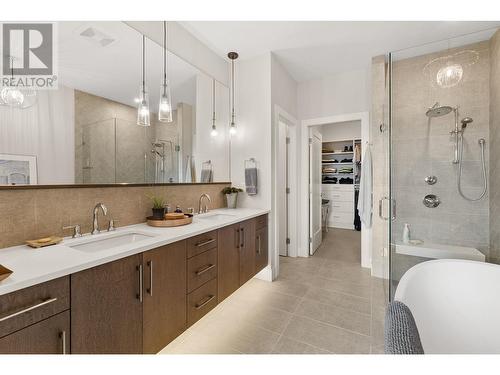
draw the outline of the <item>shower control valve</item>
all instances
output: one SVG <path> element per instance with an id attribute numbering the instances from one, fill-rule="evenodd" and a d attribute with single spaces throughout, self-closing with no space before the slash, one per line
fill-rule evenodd
<path id="1" fill-rule="evenodd" d="M 435 176 L 426 176 L 424 180 L 428 185 L 432 185 L 436 184 L 437 180 L 437 177 Z"/>

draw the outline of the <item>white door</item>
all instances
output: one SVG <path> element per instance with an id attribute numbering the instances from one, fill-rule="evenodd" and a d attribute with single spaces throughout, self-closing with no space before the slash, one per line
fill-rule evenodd
<path id="1" fill-rule="evenodd" d="M 288 198 L 286 189 L 288 185 L 287 166 L 287 161 L 288 157 L 287 152 L 287 138 L 288 126 L 284 122 L 280 121 L 278 123 L 278 161 L 277 166 L 278 182 L 277 186 L 278 222 L 277 224 L 278 228 L 278 248 L 280 256 L 288 256 L 288 246 L 287 242 L 288 234 L 288 206 L 287 202 Z"/>
<path id="2" fill-rule="evenodd" d="M 311 128 L 310 133 L 309 172 L 310 170 L 309 185 L 309 197 L 310 215 L 309 219 L 310 227 L 310 255 L 314 254 L 314 253 L 320 245 L 322 241 L 321 199 L 321 183 L 322 179 L 321 172 L 322 142 L 322 135 L 316 130 Z"/>

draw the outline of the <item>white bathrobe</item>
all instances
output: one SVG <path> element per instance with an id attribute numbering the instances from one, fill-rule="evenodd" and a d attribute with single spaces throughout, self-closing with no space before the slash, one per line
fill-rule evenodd
<path id="1" fill-rule="evenodd" d="M 360 189 L 358 203 L 358 209 L 360 218 L 364 225 L 368 228 L 370 228 L 372 224 L 372 210 L 373 202 L 372 187 L 373 175 L 372 177 L 373 170 L 372 161 L 371 148 L 367 143 L 367 148 L 366 148 L 362 162 L 361 174 L 360 179 Z"/>

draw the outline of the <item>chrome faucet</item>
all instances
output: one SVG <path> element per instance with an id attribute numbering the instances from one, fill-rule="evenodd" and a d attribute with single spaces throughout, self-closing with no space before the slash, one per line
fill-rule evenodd
<path id="1" fill-rule="evenodd" d="M 205 193 L 200 196 L 199 201 L 198 213 L 200 214 L 203 213 L 207 213 L 209 210 L 208 204 L 207 202 L 202 210 L 202 206 L 203 198 L 206 198 L 211 204 L 211 199 L 209 195 Z"/>
<path id="2" fill-rule="evenodd" d="M 107 215 L 107 209 L 106 207 L 103 203 L 99 203 L 94 207 L 93 212 L 93 225 L 91 234 L 93 235 L 96 234 L 100 233 L 100 231 L 98 223 L 98 213 L 100 208 L 105 216 Z"/>

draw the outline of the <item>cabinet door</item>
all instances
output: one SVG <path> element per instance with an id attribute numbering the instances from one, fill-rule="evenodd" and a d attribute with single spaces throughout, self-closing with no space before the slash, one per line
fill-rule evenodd
<path id="1" fill-rule="evenodd" d="M 240 287 L 240 256 L 239 252 L 240 242 L 240 224 L 235 224 L 219 229 L 218 232 L 218 299 L 219 302 L 223 300 Z"/>
<path id="2" fill-rule="evenodd" d="M 256 224 L 255 219 L 251 219 L 243 222 L 240 225 L 240 278 L 240 285 L 242 285 L 252 278 L 255 274 L 255 240 Z"/>
<path id="3" fill-rule="evenodd" d="M 142 304 L 143 294 L 141 289 L 142 283 L 142 254 L 138 254 L 93 268 L 71 275 L 71 343 L 72 353 L 84 354 L 127 353 L 142 353 L 142 334 L 143 308 Z"/>
<path id="4" fill-rule="evenodd" d="M 186 241 L 182 241 L 162 247 L 143 253 L 144 277 L 143 335 L 143 353 L 157 353 L 186 329 L 187 319 L 186 306 L 187 300 L 186 295 L 187 291 L 186 262 Z"/>
<path id="5" fill-rule="evenodd" d="M 70 312 L 67 310 L 42 321 L 27 327 L 0 339 L 0 353 L 5 354 L 69 354 L 70 346 Z"/>
<path id="6" fill-rule="evenodd" d="M 268 265 L 268 227 L 267 226 L 257 229 L 255 237 L 256 241 L 255 246 L 255 272 L 257 273 L 259 272 Z"/>

